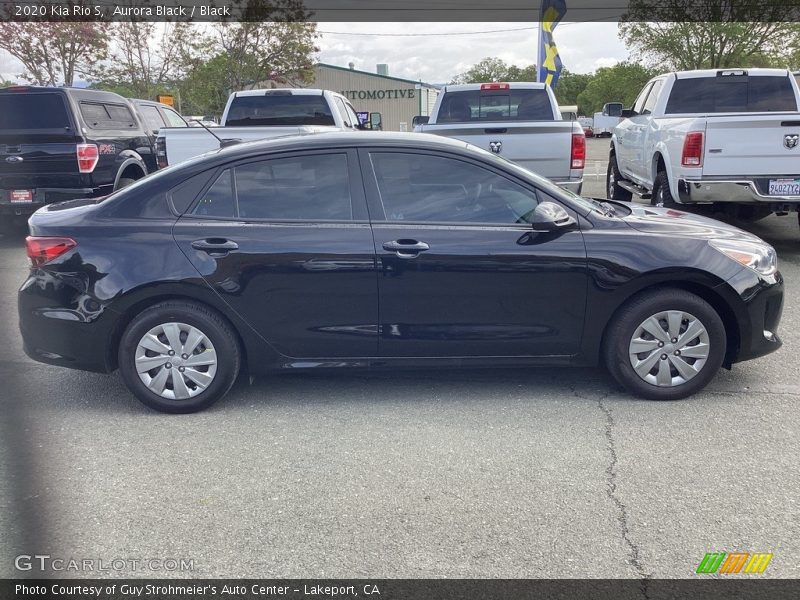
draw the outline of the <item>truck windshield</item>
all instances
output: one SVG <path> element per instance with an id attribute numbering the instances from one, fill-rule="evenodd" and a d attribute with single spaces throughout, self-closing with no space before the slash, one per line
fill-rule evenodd
<path id="1" fill-rule="evenodd" d="M 437 118 L 437 123 L 463 123 L 467 122 L 555 120 L 553 109 L 550 98 L 544 89 L 511 89 L 509 90 L 478 90 L 445 92 Z"/>
<path id="2" fill-rule="evenodd" d="M 665 114 L 698 113 L 797 111 L 798 108 L 790 78 L 786 76 L 751 76 L 738 74 L 712 77 L 678 79 L 674 84 L 665 110 Z"/>
<path id="3" fill-rule="evenodd" d="M 0 95 L 0 130 L 65 129 L 71 126 L 62 95 L 53 93 L 26 93 L 8 92 Z"/>
<path id="4" fill-rule="evenodd" d="M 259 96 L 238 96 L 234 98 L 229 109 L 225 125 L 233 126 L 277 126 L 310 125 L 331 126 L 335 125 L 334 119 L 326 99 L 320 95 L 299 95 L 268 94 Z"/>

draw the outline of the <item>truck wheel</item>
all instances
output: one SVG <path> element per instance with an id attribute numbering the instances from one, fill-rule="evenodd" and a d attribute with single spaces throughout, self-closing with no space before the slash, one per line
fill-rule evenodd
<path id="1" fill-rule="evenodd" d="M 119 190 L 129 186 L 129 185 L 133 184 L 136 180 L 132 178 L 120 178 L 117 185 L 116 190 Z"/>
<path id="2" fill-rule="evenodd" d="M 653 191 L 651 198 L 651 205 L 666 208 L 678 208 L 679 206 L 672 196 L 669 186 L 667 174 L 665 171 L 659 171 L 655 180 Z"/>
<path id="3" fill-rule="evenodd" d="M 616 155 L 612 153 L 609 158 L 609 162 L 607 172 L 606 192 L 609 199 L 621 201 L 630 201 L 632 198 L 632 193 L 624 188 L 620 187 L 618 183 L 622 178 L 617 165 Z"/>

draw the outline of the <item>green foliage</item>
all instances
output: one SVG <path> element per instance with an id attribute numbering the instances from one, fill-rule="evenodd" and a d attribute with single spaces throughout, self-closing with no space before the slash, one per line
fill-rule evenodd
<path id="1" fill-rule="evenodd" d="M 515 65 L 508 65 L 503 59 L 488 57 L 483 59 L 474 65 L 467 71 L 456 76 L 451 83 L 456 84 L 493 82 L 515 82 L 526 81 L 530 82 L 535 81 L 537 77 L 536 66 L 532 65 L 527 67 L 519 67 Z"/>
<path id="2" fill-rule="evenodd" d="M 797 40 L 800 35 L 800 25 L 787 17 L 785 0 L 765 0 L 758 2 L 731 2 L 727 0 L 632 0 L 629 11 L 619 25 L 619 36 L 630 50 L 647 64 L 663 70 L 685 70 L 711 68 L 787 66 L 797 48 Z"/>
<path id="3" fill-rule="evenodd" d="M 599 68 L 578 97 L 577 102 L 584 114 L 589 115 L 601 110 L 604 104 L 610 102 L 621 102 L 627 107 L 631 106 L 639 93 L 648 80 L 658 73 L 654 70 L 636 63 L 624 62 L 611 67 Z"/>
<path id="4" fill-rule="evenodd" d="M 564 68 L 561 73 L 558 80 L 554 91 L 556 95 L 559 105 L 578 105 L 578 114 L 589 114 L 588 110 L 580 104 L 579 99 L 580 94 L 585 90 L 587 86 L 594 76 L 591 74 L 579 74 L 573 73 Z"/>

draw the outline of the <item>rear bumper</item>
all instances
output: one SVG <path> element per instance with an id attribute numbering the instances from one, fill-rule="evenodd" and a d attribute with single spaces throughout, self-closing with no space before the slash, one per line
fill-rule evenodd
<path id="1" fill-rule="evenodd" d="M 0 215 L 30 215 L 43 206 L 51 203 L 82 198 L 93 197 L 98 195 L 102 195 L 100 188 L 37 188 L 33 190 L 33 200 L 30 202 L 10 202 L 8 193 L 12 190 L 0 189 Z"/>
<path id="2" fill-rule="evenodd" d="M 765 205 L 778 204 L 800 205 L 800 196 L 772 196 L 766 195 L 764 186 L 768 178 L 723 180 L 717 179 L 682 179 L 678 180 L 679 201 L 684 204 L 697 203 L 728 203 L 761 204 Z"/>
<path id="3" fill-rule="evenodd" d="M 576 194 L 580 195 L 582 188 L 583 182 L 583 178 L 578 179 L 566 179 L 562 180 L 556 179 L 552 179 L 552 181 L 561 187 Z"/>

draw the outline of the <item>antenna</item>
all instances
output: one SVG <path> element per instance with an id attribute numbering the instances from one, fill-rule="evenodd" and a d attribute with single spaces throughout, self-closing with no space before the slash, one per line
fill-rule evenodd
<path id="1" fill-rule="evenodd" d="M 191 121 L 196 123 L 219 141 L 221 149 L 239 144 L 243 141 L 237 138 L 231 139 L 223 139 L 218 136 L 209 128 L 198 119 L 192 119 Z"/>

